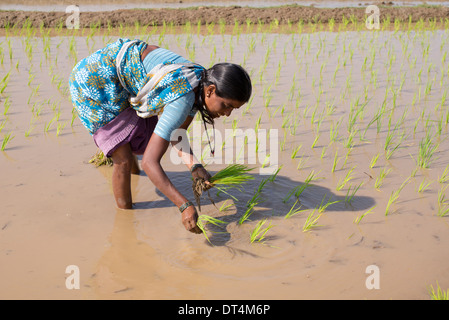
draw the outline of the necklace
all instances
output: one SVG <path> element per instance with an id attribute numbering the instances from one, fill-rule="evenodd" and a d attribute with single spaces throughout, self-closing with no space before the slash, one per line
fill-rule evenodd
<path id="1" fill-rule="evenodd" d="M 213 142 L 214 146 L 212 149 L 210 138 L 207 129 L 206 122 L 203 116 L 203 122 L 205 129 L 206 134 L 207 136 L 210 149 L 211 153 L 211 156 L 214 156 L 215 150 L 215 132 L 214 123 L 212 123 L 213 133 Z"/>

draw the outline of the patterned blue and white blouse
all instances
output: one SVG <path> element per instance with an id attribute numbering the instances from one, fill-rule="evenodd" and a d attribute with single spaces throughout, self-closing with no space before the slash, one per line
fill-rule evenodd
<path id="1" fill-rule="evenodd" d="M 180 68 L 165 68 L 172 70 L 166 74 L 155 74 L 146 70 L 141 60 L 141 55 L 146 48 L 147 44 L 139 40 L 134 40 L 131 44 L 129 39 L 119 39 L 77 63 L 72 72 L 69 81 L 72 102 L 82 123 L 88 130 L 92 134 L 116 117 L 119 113 L 127 108 L 134 107 L 140 116 L 146 117 L 162 114 L 165 106 L 173 102 L 173 106 L 184 100 L 193 104 L 193 90 L 200 79 L 204 68 L 198 65 L 189 64 L 188 69 L 186 63 L 178 63 Z M 162 79 L 149 89 L 147 84 L 151 82 L 152 76 L 158 76 Z M 161 67 L 175 63 L 171 61 L 165 61 L 162 65 L 158 65 L 158 69 L 165 70 Z M 143 91 L 144 101 L 134 101 L 139 93 L 141 97 Z M 163 138 L 169 140 L 169 133 L 165 133 Z M 117 56 L 119 56 L 119 68 L 117 68 Z"/>

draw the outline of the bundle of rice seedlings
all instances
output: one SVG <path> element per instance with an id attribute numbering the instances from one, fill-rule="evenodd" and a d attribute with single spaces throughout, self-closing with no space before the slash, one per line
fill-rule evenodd
<path id="1" fill-rule="evenodd" d="M 205 180 L 201 178 L 194 179 L 192 187 L 193 191 L 199 210 L 201 212 L 200 199 L 204 191 L 208 191 L 209 200 L 215 205 L 214 201 L 211 198 L 208 190 L 213 187 L 231 196 L 226 190 L 232 188 L 238 188 L 240 191 L 240 186 L 244 183 L 255 178 L 247 173 L 253 169 L 241 164 L 231 164 L 214 175 L 209 180 L 210 184 L 206 184 Z"/>
<path id="2" fill-rule="evenodd" d="M 210 240 L 207 234 L 206 227 L 208 223 L 212 224 L 216 226 L 220 226 L 224 224 L 226 224 L 227 223 L 219 219 L 206 215 L 199 215 L 197 222 L 197 225 L 200 229 L 208 242 L 211 244 Z"/>
<path id="3" fill-rule="evenodd" d="M 232 164 L 218 172 L 213 176 L 211 177 L 210 181 L 215 188 L 217 185 L 222 186 L 226 188 L 239 186 L 244 183 L 250 180 L 254 179 L 254 177 L 246 173 L 254 169 L 240 164 Z"/>
<path id="4" fill-rule="evenodd" d="M 100 149 L 98 149 L 96 153 L 89 161 L 89 163 L 91 163 L 95 165 L 97 167 L 104 165 L 111 166 L 113 165 L 113 162 L 111 158 L 106 157 Z"/>

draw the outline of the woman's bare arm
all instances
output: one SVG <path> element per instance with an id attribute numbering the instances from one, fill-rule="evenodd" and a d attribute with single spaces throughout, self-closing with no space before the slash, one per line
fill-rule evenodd
<path id="1" fill-rule="evenodd" d="M 185 122 L 181 125 L 180 130 L 178 135 L 178 139 L 181 138 L 181 140 L 177 140 L 171 141 L 173 148 L 178 151 L 178 155 L 186 165 L 190 171 L 194 164 L 200 164 L 200 163 L 193 153 L 192 149 L 191 149 L 189 141 L 187 137 L 186 131 L 190 124 L 193 119 L 191 116 L 188 116 Z M 204 179 L 207 185 L 210 185 L 209 180 L 211 176 L 208 171 L 201 166 L 195 169 L 192 173 L 193 178 L 200 178 Z"/>
<path id="2" fill-rule="evenodd" d="M 165 153 L 169 145 L 169 142 L 160 137 L 154 133 L 153 133 L 151 137 L 142 159 L 142 168 L 156 187 L 174 203 L 178 207 L 187 201 L 187 200 L 173 185 L 165 173 L 160 163 L 162 157 Z"/>
<path id="3" fill-rule="evenodd" d="M 190 171 L 192 165 L 199 162 L 193 153 L 188 140 L 186 132 L 187 129 L 190 125 L 193 119 L 191 116 L 188 116 L 184 123 L 180 127 L 181 130 L 179 132 L 178 137 L 181 137 L 181 140 L 175 140 L 171 141 L 172 146 L 178 153 L 178 155 L 186 165 Z"/>
<path id="4" fill-rule="evenodd" d="M 143 156 L 141 165 L 143 169 L 155 186 L 157 188 L 171 201 L 179 208 L 183 204 L 187 202 L 187 198 L 179 192 L 170 180 L 164 171 L 160 163 L 162 157 L 168 149 L 169 142 L 153 133 L 148 144 Z M 190 206 L 182 213 L 182 220 L 186 229 L 192 232 L 199 233 L 201 232 L 196 224 L 198 215 L 194 206 Z"/>

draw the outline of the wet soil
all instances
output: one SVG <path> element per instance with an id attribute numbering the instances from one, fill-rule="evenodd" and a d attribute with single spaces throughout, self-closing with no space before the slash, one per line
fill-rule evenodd
<path id="1" fill-rule="evenodd" d="M 161 25 L 165 24 L 183 25 L 188 22 L 196 24 L 199 20 L 203 24 L 207 24 L 223 22 L 228 25 L 233 24 L 237 21 L 241 24 L 249 22 L 256 23 L 270 23 L 276 20 L 281 24 L 304 22 L 305 23 L 327 23 L 333 19 L 336 23 L 352 19 L 362 23 L 369 16 L 365 12 L 367 6 L 340 8 L 318 8 L 310 6 L 289 5 L 287 6 L 262 8 L 233 6 L 229 7 L 201 7 L 177 9 L 166 8 L 160 9 L 138 9 L 97 12 L 80 12 L 80 27 L 88 27 L 94 25 L 105 27 L 117 27 L 121 25 L 134 25 L 138 23 L 142 25 Z M 388 19 L 394 20 L 418 22 L 421 18 L 426 21 L 432 19 L 439 21 L 444 21 L 449 18 L 449 7 L 438 6 L 395 7 L 381 2 L 379 7 L 381 21 Z M 0 11 L 0 28 L 16 25 L 21 26 L 28 20 L 35 27 L 39 27 L 42 23 L 43 27 L 55 27 L 62 23 L 64 24 L 69 15 L 63 12 L 43 12 L 11 11 Z"/>

